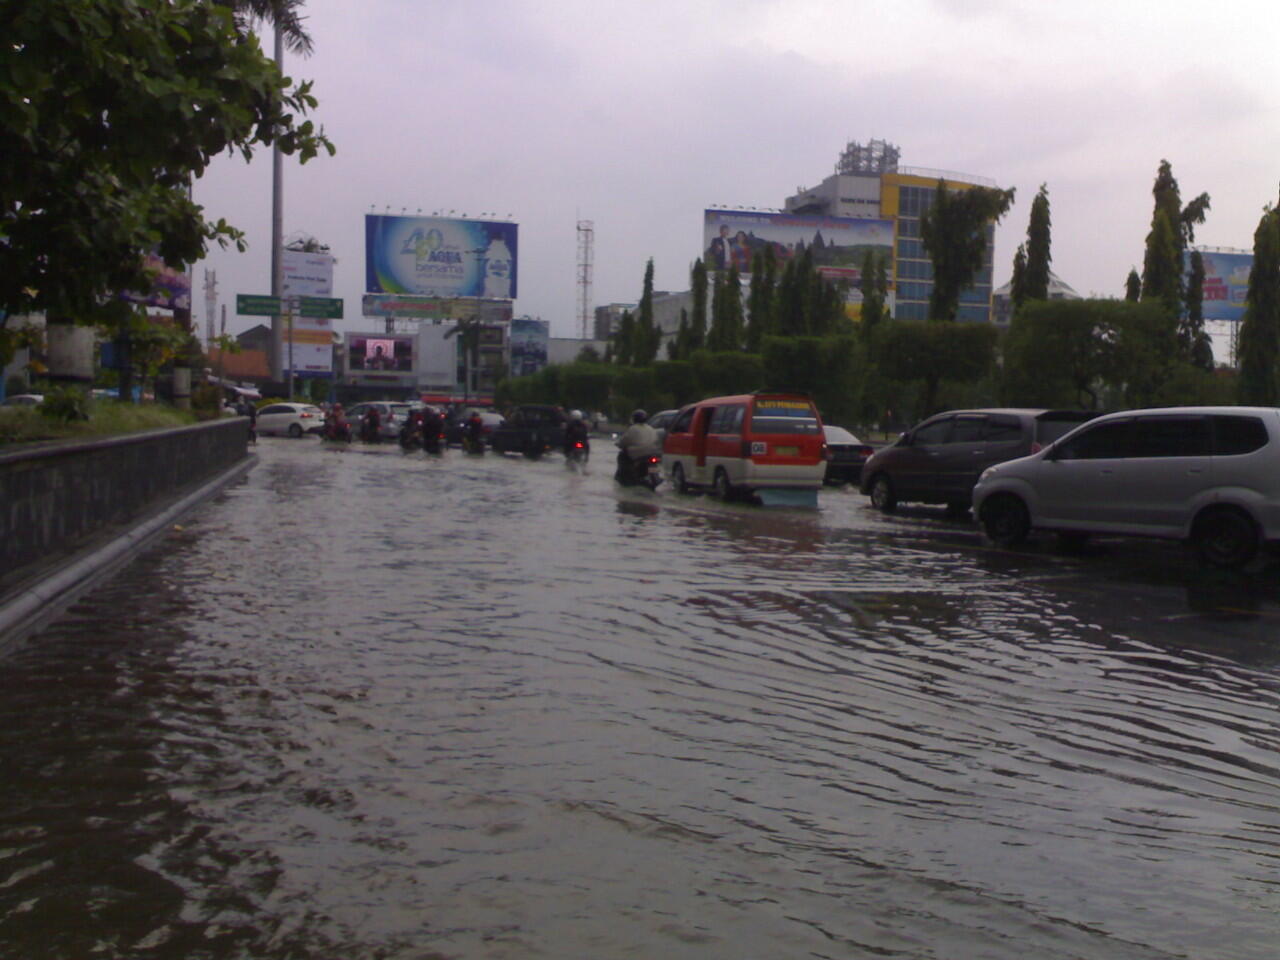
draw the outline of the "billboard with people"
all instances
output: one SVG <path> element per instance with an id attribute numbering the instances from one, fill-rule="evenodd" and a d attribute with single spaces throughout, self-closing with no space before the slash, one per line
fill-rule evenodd
<path id="1" fill-rule="evenodd" d="M 735 266 L 741 274 L 750 274 L 755 255 L 771 248 L 779 266 L 809 250 L 820 273 L 832 279 L 845 280 L 856 286 L 868 251 L 885 263 L 887 277 L 892 278 L 894 227 L 892 220 L 798 215 L 794 214 L 707 209 L 704 214 L 704 262 L 711 270 L 727 270 Z"/>
<path id="2" fill-rule="evenodd" d="M 1203 318 L 1208 321 L 1242 321 L 1253 258 L 1252 253 L 1241 251 L 1214 251 L 1200 250 L 1205 272 L 1202 300 Z M 1190 265 L 1190 251 L 1185 256 L 1184 263 L 1189 277 Z"/>
<path id="3" fill-rule="evenodd" d="M 371 215 L 366 215 L 366 292 L 441 297 L 477 297 L 513 300 L 517 294 L 517 224 L 509 222 L 453 219 L 438 217 Z"/>
<path id="4" fill-rule="evenodd" d="M 347 338 L 348 346 L 348 369 L 352 371 L 412 373 L 413 369 L 413 336 L 407 335 L 349 334 Z"/>

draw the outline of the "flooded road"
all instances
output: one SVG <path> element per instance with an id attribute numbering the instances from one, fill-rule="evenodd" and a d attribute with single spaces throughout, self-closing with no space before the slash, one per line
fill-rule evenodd
<path id="1" fill-rule="evenodd" d="M 925 509 L 882 518 L 851 491 L 823 491 L 819 512 L 775 511 L 614 487 L 603 441 L 585 475 L 550 460 L 404 456 L 394 447 L 324 449 L 318 441 L 262 440 L 255 471 L 0 665 L 0 957 L 306 958 L 1017 958 L 1274 960 L 1280 947 L 1280 572 L 1206 575 L 1175 545 L 1118 541 L 1066 557 L 1046 543 L 1016 553 L 987 549 L 971 525 Z"/>

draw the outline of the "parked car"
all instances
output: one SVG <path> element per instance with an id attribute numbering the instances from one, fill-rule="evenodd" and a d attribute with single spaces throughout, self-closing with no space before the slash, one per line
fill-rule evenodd
<path id="1" fill-rule="evenodd" d="M 863 465 L 860 488 L 876 508 L 888 514 L 904 501 L 947 505 L 949 511 L 958 515 L 968 511 L 977 477 L 989 466 L 1039 451 L 1081 423 L 1098 415 L 1087 411 L 1030 409 L 978 409 L 949 411 L 930 417 L 902 435 L 894 445 L 877 450 Z"/>
<path id="2" fill-rule="evenodd" d="M 679 413 L 679 409 L 667 409 L 659 412 L 648 418 L 648 423 L 657 431 L 659 442 L 664 438 L 668 427 Z"/>
<path id="3" fill-rule="evenodd" d="M 1077 542 L 1094 533 L 1141 535 L 1190 541 L 1204 561 L 1217 566 L 1239 566 L 1251 560 L 1263 542 L 1280 541 L 1280 410 L 1273 408 L 1229 407 L 1183 407 L 1120 412 L 1101 417 L 1080 427 L 1039 453 L 986 469 L 973 493 L 973 506 L 989 538 L 1000 545 L 1018 544 L 1034 529 L 1054 530 Z"/>
<path id="4" fill-rule="evenodd" d="M 12 395 L 5 398 L 0 405 L 12 407 L 27 407 L 41 405 L 44 401 L 44 396 L 40 394 L 25 393 Z"/>
<path id="5" fill-rule="evenodd" d="M 683 408 L 667 430 L 663 443 L 664 470 L 677 492 L 685 493 L 697 487 L 713 490 L 720 499 L 768 494 L 778 491 L 810 491 L 815 498 L 825 472 L 824 441 L 820 417 L 810 398 L 801 394 L 756 394 L 712 398 Z"/>
<path id="6" fill-rule="evenodd" d="M 859 484 L 864 463 L 875 452 L 873 447 L 860 441 L 856 436 L 844 428 L 832 425 L 824 424 L 823 431 L 828 451 L 828 458 L 823 480 L 824 484 L 831 486 L 838 486 L 848 483 Z"/>
<path id="7" fill-rule="evenodd" d="M 380 401 L 363 401 L 355 404 L 346 410 L 346 416 L 358 434 L 360 423 L 369 408 L 377 408 L 380 418 L 379 437 L 383 439 L 397 439 L 405 417 L 411 408 L 411 404 L 404 402 Z"/>
<path id="8" fill-rule="evenodd" d="M 258 411 L 256 427 L 258 435 L 285 435 L 296 438 L 310 433 L 319 434 L 323 429 L 324 415 L 322 410 L 314 405 L 294 402 L 281 402 L 267 405 Z"/>

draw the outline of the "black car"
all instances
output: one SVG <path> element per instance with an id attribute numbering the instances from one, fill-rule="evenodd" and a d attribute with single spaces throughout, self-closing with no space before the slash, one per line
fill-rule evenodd
<path id="1" fill-rule="evenodd" d="M 827 486 L 838 486 L 848 483 L 859 484 L 864 463 L 874 453 L 874 448 L 862 442 L 853 434 L 841 427 L 823 424 L 823 431 L 828 453 L 828 458 L 823 480 Z"/>
<path id="2" fill-rule="evenodd" d="M 506 421 L 499 427 L 495 429 L 489 439 L 493 449 L 498 452 L 520 453 L 532 459 L 536 459 L 549 450 L 562 450 L 564 442 L 564 430 L 568 419 L 564 409 L 558 406 L 539 404 L 522 404 L 509 411 Z"/>
<path id="3" fill-rule="evenodd" d="M 863 466 L 860 487 L 879 511 L 892 512 L 900 501 L 947 505 L 950 513 L 962 514 L 969 509 L 974 485 L 985 468 L 1037 452 L 1081 423 L 1100 415 L 1096 412 L 1035 409 L 979 409 L 950 411 L 933 416 L 903 434 L 896 444 L 877 451 Z"/>

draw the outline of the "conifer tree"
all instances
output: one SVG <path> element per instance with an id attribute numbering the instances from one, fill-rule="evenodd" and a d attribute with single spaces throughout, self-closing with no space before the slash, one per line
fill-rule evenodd
<path id="1" fill-rule="evenodd" d="M 1025 243 L 1019 245 L 1014 258 L 1010 291 L 1010 298 L 1013 314 L 1017 315 L 1027 298 L 1026 289 L 1026 250 Z"/>
<path id="2" fill-rule="evenodd" d="M 1254 236 L 1254 257 L 1249 279 L 1245 309 L 1239 337 L 1239 399 L 1244 404 L 1266 406 L 1280 405 L 1280 383 L 1277 379 L 1277 363 L 1280 359 L 1280 211 L 1268 205 L 1260 220 Z"/>
<path id="3" fill-rule="evenodd" d="M 869 341 L 876 327 L 887 318 L 886 313 L 887 281 L 885 271 L 884 260 L 869 250 L 864 256 L 859 284 L 862 295 L 862 304 L 860 314 L 862 336 Z"/>
<path id="4" fill-rule="evenodd" d="M 708 302 L 708 289 L 707 270 L 702 260 L 697 258 L 691 269 L 692 313 L 690 317 L 690 327 L 689 344 L 690 352 L 701 349 L 706 345 L 708 326 L 707 306 Z"/>
<path id="5" fill-rule="evenodd" d="M 1179 339 L 1182 350 L 1195 366 L 1205 370 L 1213 370 L 1213 355 L 1211 339 L 1204 329 L 1203 316 L 1203 292 L 1205 277 L 1204 261 L 1200 251 L 1196 250 L 1190 253 L 1190 269 L 1187 280 L 1185 311 L 1179 327 Z"/>
<path id="6" fill-rule="evenodd" d="M 1141 294 L 1141 279 L 1136 268 L 1132 268 L 1126 279 L 1126 289 L 1125 300 L 1132 302 L 1139 302 Z"/>
<path id="7" fill-rule="evenodd" d="M 1046 184 L 1042 184 L 1032 203 L 1028 227 L 1025 255 L 1026 259 L 1024 279 L 1024 299 L 1047 300 L 1048 296 L 1050 277 L 1051 249 L 1051 228 L 1050 209 Z"/>

